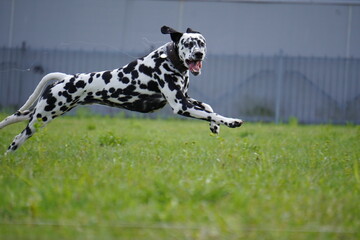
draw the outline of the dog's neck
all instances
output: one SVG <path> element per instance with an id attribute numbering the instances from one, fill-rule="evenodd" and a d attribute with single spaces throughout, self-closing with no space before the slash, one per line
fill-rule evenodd
<path id="1" fill-rule="evenodd" d="M 167 57 L 173 65 L 179 72 L 183 73 L 189 69 L 183 64 L 183 63 L 179 57 L 177 48 L 176 47 L 174 42 L 170 42 L 172 43 L 168 43 L 166 47 L 167 55 Z"/>

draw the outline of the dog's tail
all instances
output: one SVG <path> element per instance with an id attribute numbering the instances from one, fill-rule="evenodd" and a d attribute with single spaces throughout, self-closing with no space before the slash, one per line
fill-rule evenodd
<path id="1" fill-rule="evenodd" d="M 54 73 L 52 73 L 45 75 L 37 86 L 34 91 L 23 106 L 17 111 L 22 112 L 23 112 L 31 107 L 40 96 L 45 87 L 47 86 L 48 82 L 55 80 L 60 80 L 64 79 L 67 75 L 67 74 L 56 72 Z"/>

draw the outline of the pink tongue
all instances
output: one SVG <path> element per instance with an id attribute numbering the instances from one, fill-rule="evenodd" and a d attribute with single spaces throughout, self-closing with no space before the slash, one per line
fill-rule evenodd
<path id="1" fill-rule="evenodd" d="M 200 72 L 200 71 L 202 67 L 202 62 L 200 61 L 195 61 L 193 62 L 192 62 L 189 64 L 189 68 L 191 72 Z"/>

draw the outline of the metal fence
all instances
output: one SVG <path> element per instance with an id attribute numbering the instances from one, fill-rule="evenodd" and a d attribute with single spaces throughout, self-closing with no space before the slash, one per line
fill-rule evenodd
<path id="1" fill-rule="evenodd" d="M 232 117 L 239 117 L 247 121 L 264 121 L 285 122 L 294 116 L 300 123 L 360 123 L 360 59 L 346 58 L 288 56 L 280 52 L 277 56 L 232 55 L 208 55 L 204 63 L 202 75 L 197 77 L 191 76 L 189 95 L 196 99 L 209 103 L 217 113 Z M 56 71 L 68 73 L 90 72 L 114 69 L 124 65 L 136 58 L 146 54 L 126 54 L 119 52 L 77 51 L 49 49 L 45 50 L 40 50 L 21 48 L 0 48 L 0 110 L 18 108 L 24 103 L 44 74 Z M 90 108 L 94 111 L 109 114 L 114 114 L 120 111 L 125 111 L 126 115 L 134 115 L 125 110 L 98 106 Z M 151 115 L 136 114 L 136 116 L 153 117 L 165 117 L 172 114 L 170 108 Z"/>

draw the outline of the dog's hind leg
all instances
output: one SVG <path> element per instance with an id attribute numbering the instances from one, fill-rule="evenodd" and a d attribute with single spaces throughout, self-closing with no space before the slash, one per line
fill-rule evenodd
<path id="1" fill-rule="evenodd" d="M 36 132 L 37 127 L 37 123 L 39 123 L 39 121 L 37 118 L 33 117 L 31 117 L 29 122 L 25 129 L 19 134 L 15 137 L 10 146 L 9 146 L 7 151 L 6 154 L 14 151 L 19 148 L 22 144 Z"/>
<path id="2" fill-rule="evenodd" d="M 7 117 L 2 121 L 0 123 L 0 130 L 8 125 L 19 122 L 23 121 L 28 120 L 30 119 L 31 111 L 29 110 L 27 110 L 22 112 L 18 111 L 15 113 Z"/>
<path id="3" fill-rule="evenodd" d="M 29 122 L 25 129 L 22 132 L 16 136 L 8 148 L 6 154 L 15 151 L 40 128 L 44 127 L 51 121 L 58 116 L 64 113 L 58 109 L 58 111 L 54 111 L 56 110 L 50 112 L 45 110 L 49 105 L 45 99 L 41 99 L 29 115 Z M 69 107 L 67 107 L 67 109 L 72 109 Z"/>

